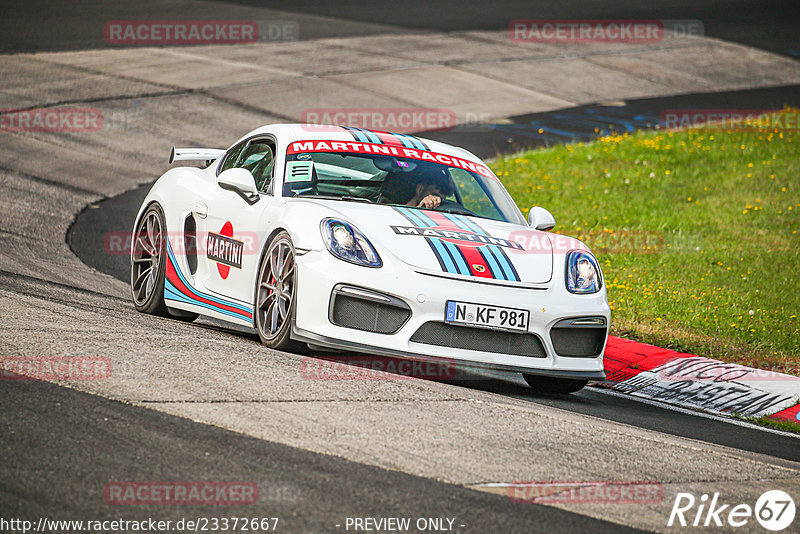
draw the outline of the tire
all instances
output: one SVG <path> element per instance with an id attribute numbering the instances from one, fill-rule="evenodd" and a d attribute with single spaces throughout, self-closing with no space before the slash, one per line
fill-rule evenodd
<path id="1" fill-rule="evenodd" d="M 588 380 L 550 377 L 538 375 L 523 373 L 524 379 L 533 390 L 543 393 L 560 394 L 565 394 L 574 393 L 587 386 Z"/>
<path id="2" fill-rule="evenodd" d="M 163 211 L 158 203 L 153 203 L 146 210 L 138 223 L 136 228 L 132 254 L 130 287 L 132 297 L 136 310 L 140 312 L 165 317 L 169 315 L 164 299 L 164 282 L 167 256 L 166 249 L 166 226 Z"/>
<path id="3" fill-rule="evenodd" d="M 134 244 L 131 266 L 131 294 L 137 311 L 159 316 L 172 318 L 185 322 L 192 322 L 200 316 L 196 313 L 175 309 L 169 309 L 166 305 L 164 299 L 164 290 L 167 255 L 166 248 L 166 242 L 164 238 L 166 226 L 163 211 L 159 204 L 153 203 L 143 214 L 135 233 L 137 237 Z"/>
<path id="4" fill-rule="evenodd" d="M 299 352 L 305 349 L 305 345 L 290 338 L 295 313 L 297 280 L 295 264 L 295 251 L 289 234 L 283 230 L 273 238 L 268 246 L 260 264 L 255 290 L 255 325 L 261 342 L 268 347 L 277 350 Z"/>

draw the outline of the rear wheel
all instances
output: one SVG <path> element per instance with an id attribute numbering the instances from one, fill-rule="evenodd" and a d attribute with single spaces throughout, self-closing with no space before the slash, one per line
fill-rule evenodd
<path id="1" fill-rule="evenodd" d="M 530 387 L 536 391 L 544 393 L 563 394 L 573 393 L 579 391 L 587 385 L 588 380 L 551 377 L 523 373 L 523 377 Z"/>
<path id="2" fill-rule="evenodd" d="M 167 256 L 166 249 L 166 226 L 163 211 L 159 204 L 153 203 L 144 213 L 136 230 L 132 256 L 131 273 L 131 291 L 134 304 L 137 310 L 144 313 L 173 318 L 187 322 L 195 320 L 199 315 L 195 313 L 181 310 L 172 310 L 167 307 L 164 300 L 164 287 Z"/>
<path id="3" fill-rule="evenodd" d="M 280 232 L 270 243 L 262 261 L 257 280 L 255 313 L 257 331 L 263 344 L 276 350 L 293 351 L 300 351 L 305 345 L 290 339 L 296 304 L 296 282 L 295 251 L 288 232 Z"/>
<path id="4" fill-rule="evenodd" d="M 164 276 L 166 264 L 166 256 L 165 225 L 163 212 L 159 204 L 153 203 L 142 216 L 134 234 L 131 269 L 131 294 L 137 311 L 145 313 L 163 316 L 167 316 L 167 308 L 163 299 L 164 287 Z"/>

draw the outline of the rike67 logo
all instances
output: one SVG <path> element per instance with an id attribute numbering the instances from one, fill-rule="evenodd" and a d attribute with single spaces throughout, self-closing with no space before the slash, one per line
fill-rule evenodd
<path id="1" fill-rule="evenodd" d="M 794 500 L 785 492 L 780 490 L 771 490 L 762 494 L 756 501 L 754 506 L 745 503 L 734 505 L 721 501 L 719 493 L 715 493 L 711 496 L 704 494 L 698 499 L 691 493 L 677 493 L 669 518 L 667 526 L 694 527 L 729 527 L 738 528 L 749 524 L 753 518 L 765 529 L 776 532 L 784 530 L 793 523 L 796 511 Z"/>

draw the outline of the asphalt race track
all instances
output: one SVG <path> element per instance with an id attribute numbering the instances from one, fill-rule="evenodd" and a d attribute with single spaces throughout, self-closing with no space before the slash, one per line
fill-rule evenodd
<path id="1" fill-rule="evenodd" d="M 261 123 L 296 120 L 305 107 L 450 107 L 459 115 L 488 117 L 483 124 L 423 134 L 465 147 L 485 157 L 519 148 L 590 139 L 599 133 L 653 127 L 664 109 L 701 107 L 770 108 L 800 104 L 800 44 L 796 1 L 668 1 L 654 7 L 630 1 L 545 3 L 377 2 L 147 0 L 117 5 L 95 0 L 78 4 L 54 2 L 0 2 L 0 110 L 79 106 L 101 110 L 105 123 L 100 133 L 0 131 L 0 313 L 0 357 L 90 357 L 109 363 L 109 375 L 100 380 L 47 382 L 3 375 L 0 386 L 0 531 L 8 530 L 1 520 L 193 519 L 222 517 L 279 518 L 277 532 L 389 531 L 348 526 L 348 518 L 449 519 L 452 532 L 600 532 L 663 531 L 678 492 L 721 493 L 726 503 L 753 503 L 766 490 L 781 489 L 800 499 L 800 439 L 796 435 L 638 401 L 591 387 L 570 396 L 535 396 L 517 374 L 464 374 L 447 383 L 387 375 L 378 380 L 310 380 L 301 372 L 307 359 L 333 361 L 335 356 L 280 353 L 264 348 L 252 331 L 202 319 L 191 324 L 136 314 L 128 294 L 129 257 L 110 240 L 130 231 L 135 213 L 154 178 L 165 171 L 170 146 L 223 146 Z M 517 18 L 702 19 L 706 35 L 698 40 L 649 46 L 513 47 L 506 42 L 508 21 Z M 103 24 L 110 20 L 214 19 L 289 21 L 300 26 L 299 40 L 238 46 L 113 48 L 103 41 Z M 106 485 L 127 481 L 244 481 L 258 486 L 257 502 L 227 506 L 120 506 L 107 501 Z M 656 483 L 662 494 L 653 502 L 515 502 L 506 485 L 526 481 Z M 754 521 L 740 532 L 763 532 Z M 45 532 L 79 531 L 45 525 Z"/>
<path id="2" fill-rule="evenodd" d="M 343 460 L 249 437 L 214 427 L 35 381 L 23 381 L 4 386 L 0 423 L 3 433 L 4 476 L 0 488 L 4 496 L 3 517 L 43 517 L 63 519 L 110 519 L 149 516 L 176 521 L 190 514 L 208 516 L 279 517 L 279 531 L 306 532 L 337 532 L 347 517 L 456 517 L 456 531 L 549 532 L 554 523 L 572 531 L 611 532 L 634 531 L 603 521 L 541 505 L 520 506 L 505 497 Z M 173 507 L 167 510 L 121 510 L 104 505 L 103 490 L 109 472 L 142 480 L 255 480 L 261 489 L 258 505 L 232 507 L 221 512 L 207 507 L 200 512 Z M 25 431 L 19 429 L 19 417 L 25 417 Z M 36 459 L 26 452 L 35 446 Z"/>

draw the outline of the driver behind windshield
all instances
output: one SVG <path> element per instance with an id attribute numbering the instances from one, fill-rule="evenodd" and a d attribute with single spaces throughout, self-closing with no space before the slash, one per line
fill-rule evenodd
<path id="1" fill-rule="evenodd" d="M 405 173 L 389 173 L 384 179 L 383 198 L 384 202 L 392 203 L 427 209 L 433 209 L 439 206 L 444 199 L 454 194 L 455 186 L 451 177 L 447 175 L 445 169 L 436 169 L 425 172 Z"/>

